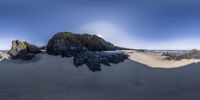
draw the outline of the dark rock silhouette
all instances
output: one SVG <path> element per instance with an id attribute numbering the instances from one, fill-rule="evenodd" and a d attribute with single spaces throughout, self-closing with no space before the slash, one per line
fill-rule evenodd
<path id="1" fill-rule="evenodd" d="M 89 50 L 92 51 L 101 51 L 114 50 L 117 48 L 114 45 L 95 35 L 90 35 L 86 34 L 80 35 L 82 34 L 75 34 L 68 32 L 58 32 L 48 43 L 47 48 L 47 52 L 48 54 L 57 55 L 61 55 L 65 57 L 70 57 L 75 56 L 80 52 Z"/>
<path id="2" fill-rule="evenodd" d="M 92 72 L 101 70 L 100 68 L 101 64 L 103 64 L 109 66 L 110 64 L 111 63 L 115 63 L 114 64 L 122 62 L 129 57 L 126 55 L 122 53 L 109 53 L 101 52 L 99 51 L 104 51 L 120 49 L 119 48 L 101 38 L 95 35 L 83 34 L 76 34 L 68 32 L 59 32 L 51 39 L 49 41 L 47 47 L 47 53 L 53 55 L 60 55 L 64 57 L 74 57 L 74 62 L 75 66 L 80 66 L 84 64 L 86 64 Z"/>
<path id="3" fill-rule="evenodd" d="M 2 56 L 0 54 L 0 59 L 2 59 Z"/>
<path id="4" fill-rule="evenodd" d="M 15 40 L 13 41 L 12 42 L 12 47 L 10 51 L 8 52 L 12 59 L 17 59 L 28 60 L 32 59 L 35 55 L 36 54 L 41 52 L 39 48 L 36 46 L 32 44 L 27 43 L 29 42 L 18 41 L 20 40 Z"/>
<path id="5" fill-rule="evenodd" d="M 95 71 L 99 71 L 101 70 L 100 66 L 102 65 L 100 64 L 103 64 L 107 66 L 110 66 L 110 63 L 116 64 L 122 62 L 126 59 L 128 58 L 128 56 L 122 53 L 111 53 L 101 52 L 85 51 L 87 52 L 82 52 L 80 53 L 76 56 L 75 56 L 73 60 L 74 60 L 75 67 L 76 65 L 77 67 L 82 65 L 85 64 L 87 65 L 90 70 L 94 72 Z"/>

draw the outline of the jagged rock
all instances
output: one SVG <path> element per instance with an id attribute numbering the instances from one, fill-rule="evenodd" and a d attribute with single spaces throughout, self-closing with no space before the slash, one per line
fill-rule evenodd
<path id="1" fill-rule="evenodd" d="M 28 60 L 33 58 L 35 54 L 39 53 L 41 52 L 39 48 L 36 46 L 32 44 L 30 44 L 27 42 L 23 42 L 18 40 L 14 40 L 13 42 L 12 40 L 12 47 L 10 51 L 8 52 L 11 57 L 11 58 L 16 59 Z"/>
<path id="2" fill-rule="evenodd" d="M 99 52 L 85 51 L 87 52 L 82 52 L 80 53 L 76 56 L 75 56 L 73 60 L 74 60 L 75 67 L 76 65 L 77 67 L 82 65 L 85 64 L 87 65 L 90 70 L 94 72 L 96 71 L 100 71 L 101 70 L 100 66 L 101 68 L 101 64 L 103 64 L 107 66 L 110 66 L 110 63 L 116 64 L 122 62 L 126 59 L 128 58 L 128 56 L 122 53 L 111 53 Z"/>
<path id="3" fill-rule="evenodd" d="M 61 55 L 65 57 L 70 57 L 75 56 L 81 52 L 89 50 L 94 51 L 99 51 L 114 50 L 116 49 L 114 45 L 112 44 L 99 37 L 95 35 L 90 35 L 86 34 L 80 35 L 82 34 L 75 34 L 68 32 L 59 32 L 61 33 L 57 33 L 48 43 L 47 48 L 47 52 L 48 54 L 57 55 Z"/>

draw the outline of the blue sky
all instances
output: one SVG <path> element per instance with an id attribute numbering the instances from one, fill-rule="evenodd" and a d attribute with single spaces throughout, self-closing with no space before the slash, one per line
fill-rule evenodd
<path id="1" fill-rule="evenodd" d="M 45 45 L 50 38 L 57 32 L 64 31 L 68 31 L 78 33 L 85 33 L 96 34 L 113 43 L 116 45 L 134 48 L 159 49 L 190 49 L 195 48 L 200 49 L 198 46 L 200 42 L 200 2 L 192 0 L 16 0 L 0 0 L 0 49 L 9 49 L 11 41 L 15 39 L 25 40 L 38 45 Z"/>

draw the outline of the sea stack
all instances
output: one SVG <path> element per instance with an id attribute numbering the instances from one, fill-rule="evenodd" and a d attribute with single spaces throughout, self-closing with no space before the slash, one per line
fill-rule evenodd
<path id="1" fill-rule="evenodd" d="M 30 44 L 27 42 L 25 41 L 16 40 L 12 41 L 12 47 L 10 51 L 8 52 L 12 59 L 17 59 L 28 60 L 32 59 L 35 55 L 36 54 L 41 52 L 39 48 L 36 46 L 32 44 Z"/>

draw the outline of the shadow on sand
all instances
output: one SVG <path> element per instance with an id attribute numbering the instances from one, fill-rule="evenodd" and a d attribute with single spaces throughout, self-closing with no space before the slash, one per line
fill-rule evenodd
<path id="1" fill-rule="evenodd" d="M 5 100 L 13 99 L 28 100 L 35 100 L 33 99 L 42 100 L 49 100 L 64 99 L 69 98 L 72 100 L 78 100 L 82 99 L 87 100 L 148 100 L 196 100 L 200 99 L 200 63 L 195 63 L 177 68 L 166 69 L 162 68 L 151 68 L 143 64 L 133 61 L 129 59 L 122 63 L 116 64 L 111 64 L 111 67 L 109 67 L 102 65 L 102 70 L 99 72 L 91 72 L 84 64 L 81 68 L 76 68 L 71 61 L 73 59 L 65 58 L 65 59 L 59 56 L 52 56 L 44 54 L 40 55 L 37 55 L 35 60 L 21 62 L 20 60 L 4 60 L 0 62 L 0 99 Z M 32 62 L 35 65 L 31 65 Z"/>

